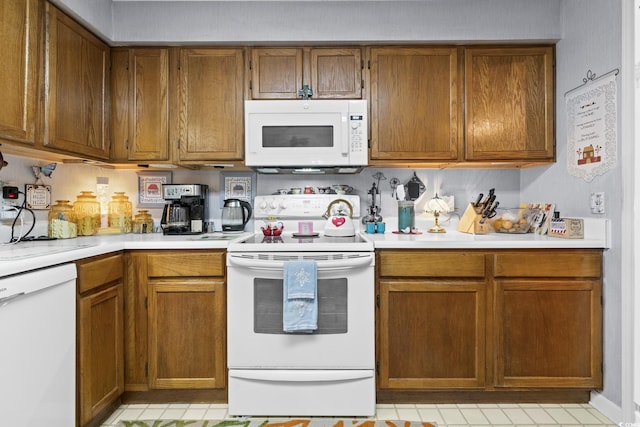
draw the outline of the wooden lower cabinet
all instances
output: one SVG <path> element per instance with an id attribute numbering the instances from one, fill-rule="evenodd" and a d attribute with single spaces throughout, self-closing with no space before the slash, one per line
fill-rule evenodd
<path id="1" fill-rule="evenodd" d="M 159 250 L 155 251 L 129 251 L 128 256 L 127 291 L 127 347 L 126 390 L 129 397 L 152 401 L 155 396 L 164 401 L 183 400 L 204 400 L 217 401 L 226 399 L 226 333 L 225 252 L 216 250 Z"/>
<path id="2" fill-rule="evenodd" d="M 494 308 L 495 330 L 495 387 L 575 387 L 602 388 L 602 317 L 601 294 L 602 259 L 600 251 L 583 251 L 509 252 L 496 254 L 493 259 L 495 267 L 495 289 Z"/>
<path id="3" fill-rule="evenodd" d="M 77 290 L 77 426 L 99 425 L 119 402 L 124 389 L 124 346 L 123 315 L 124 311 L 123 292 L 123 253 L 116 253 L 87 259 L 76 262 L 78 273 Z"/>
<path id="4" fill-rule="evenodd" d="M 531 399 L 552 401 L 561 397 L 568 401 L 588 398 L 588 390 L 602 388 L 602 314 L 601 297 L 602 275 L 602 250 L 566 250 L 379 250 L 377 257 L 377 290 L 378 294 L 377 333 L 378 397 L 381 402 L 419 401 L 465 399 L 463 394 L 446 394 L 453 391 L 466 392 L 466 396 L 477 401 L 505 400 L 520 401 Z"/>

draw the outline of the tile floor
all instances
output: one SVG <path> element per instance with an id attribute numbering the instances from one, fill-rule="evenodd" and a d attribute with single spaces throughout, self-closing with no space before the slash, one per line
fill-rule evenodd
<path id="1" fill-rule="evenodd" d="M 376 419 L 397 419 L 417 421 L 435 421 L 439 427 L 468 426 L 488 427 L 495 426 L 568 426 L 572 427 L 583 426 L 603 427 L 604 426 L 617 426 L 589 404 L 394 404 L 379 404 L 377 408 Z M 119 420 L 154 419 L 227 419 L 227 404 L 132 404 L 121 406 L 101 427 L 114 427 Z"/>

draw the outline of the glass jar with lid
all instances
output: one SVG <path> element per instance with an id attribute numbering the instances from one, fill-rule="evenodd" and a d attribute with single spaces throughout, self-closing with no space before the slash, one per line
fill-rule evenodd
<path id="1" fill-rule="evenodd" d="M 135 215 L 133 223 L 133 233 L 140 234 L 148 233 L 152 233 L 153 231 L 154 224 L 152 216 L 148 212 L 148 210 L 139 210 L 137 214 Z"/>
<path id="2" fill-rule="evenodd" d="M 53 205 L 48 215 L 48 236 L 52 238 L 64 239 L 65 238 L 73 238 L 77 237 L 77 233 L 76 214 L 68 200 L 57 200 L 55 205 Z"/>
<path id="3" fill-rule="evenodd" d="M 80 236 L 87 236 L 94 235 L 100 227 L 100 204 L 92 191 L 81 191 L 73 205 L 73 210 L 75 211 L 77 219 L 77 234 Z"/>
<path id="4" fill-rule="evenodd" d="M 108 223 L 109 227 L 121 229 L 123 233 L 132 233 L 132 204 L 124 192 L 115 192 L 111 200 L 108 204 Z"/>

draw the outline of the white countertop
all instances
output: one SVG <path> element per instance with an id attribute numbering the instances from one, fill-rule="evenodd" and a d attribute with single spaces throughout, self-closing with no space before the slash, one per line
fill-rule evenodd
<path id="1" fill-rule="evenodd" d="M 568 239 L 530 233 L 524 234 L 509 234 L 492 232 L 487 234 L 477 235 L 458 232 L 456 228 L 456 223 L 440 223 L 447 231 L 443 233 L 427 233 L 427 229 L 433 226 L 433 219 L 426 222 L 416 220 L 419 229 L 422 234 L 394 234 L 392 230 L 396 227 L 389 228 L 390 224 L 397 224 L 397 219 L 391 218 L 386 221 L 386 232 L 382 234 L 364 234 L 373 242 L 376 249 L 388 249 L 392 248 L 409 249 L 427 248 L 432 249 L 517 249 L 540 248 L 610 248 L 610 233 L 608 220 L 600 219 L 584 218 L 585 235 L 583 239 Z"/>
<path id="2" fill-rule="evenodd" d="M 160 233 L 152 234 L 129 234 L 83 237 L 45 241 L 24 242 L 0 245 L 0 277 L 16 274 L 27 271 L 121 250 L 186 249 L 226 249 L 230 241 L 247 237 L 250 233 L 232 234 L 215 233 L 199 235 L 166 236 Z M 610 248 L 610 233 L 608 220 L 584 218 L 585 239 L 566 239 L 541 236 L 532 233 L 519 235 L 492 233 L 484 235 L 467 234 L 458 232 L 453 224 L 442 224 L 448 229 L 446 233 L 436 234 L 425 232 L 433 223 L 416 222 L 422 234 L 413 235 L 393 234 L 393 219 L 387 220 L 387 231 L 383 234 L 362 234 L 368 239 L 372 241 L 376 249 L 483 249 L 574 248 Z"/>

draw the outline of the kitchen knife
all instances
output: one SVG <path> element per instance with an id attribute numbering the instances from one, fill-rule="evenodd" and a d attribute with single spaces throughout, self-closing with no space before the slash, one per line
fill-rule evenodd
<path id="1" fill-rule="evenodd" d="M 476 200 L 473 204 L 474 207 L 479 207 L 481 201 L 485 194 L 481 193 L 480 192 Z"/>

